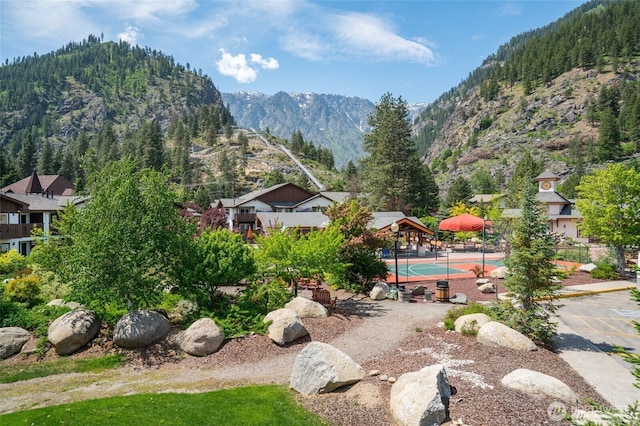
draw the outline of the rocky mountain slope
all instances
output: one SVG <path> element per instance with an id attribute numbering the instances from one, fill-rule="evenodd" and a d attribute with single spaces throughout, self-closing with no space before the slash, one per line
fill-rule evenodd
<path id="1" fill-rule="evenodd" d="M 312 93 L 291 93 L 279 92 L 271 96 L 254 92 L 237 92 L 235 93 L 222 93 L 222 98 L 238 125 L 257 130 L 268 130 L 272 134 L 284 139 L 289 139 L 295 130 L 300 130 L 305 140 L 321 147 L 330 148 L 334 154 L 337 167 L 341 168 L 350 160 L 357 160 L 362 154 L 361 147 L 362 135 L 370 130 L 366 119 L 375 107 L 371 101 L 362 98 Z"/>

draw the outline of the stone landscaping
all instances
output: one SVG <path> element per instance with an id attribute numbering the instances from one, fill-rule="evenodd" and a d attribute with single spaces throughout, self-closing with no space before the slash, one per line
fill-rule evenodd
<path id="1" fill-rule="evenodd" d="M 169 391 L 176 383 L 180 389 L 189 389 L 189 381 L 195 381 L 191 392 L 215 389 L 216 376 L 227 377 L 222 383 L 233 383 L 232 377 L 247 383 L 285 382 L 302 396 L 300 403 L 337 425 L 366 424 L 438 424 L 449 416 L 459 424 L 514 424 L 541 424 L 549 420 L 546 408 L 555 401 L 578 405 L 586 399 L 604 402 L 575 372 L 553 353 L 538 347 L 524 336 L 479 314 L 459 318 L 455 325 L 457 332 L 446 332 L 433 322 L 422 323 L 420 312 L 446 312 L 446 304 L 421 302 L 408 304 L 393 300 L 374 301 L 343 294 L 335 310 L 329 317 L 325 308 L 303 297 L 294 298 L 285 308 L 271 312 L 265 321 L 271 321 L 268 335 L 227 340 L 212 319 L 201 319 L 182 332 L 174 330 L 163 313 L 155 311 L 133 311 L 124 316 L 114 328 L 111 346 L 102 339 L 86 344 L 97 335 L 94 313 L 81 308 L 66 314 L 51 323 L 49 339 L 57 354 L 74 353 L 79 357 L 114 351 L 127 354 L 129 367 L 100 375 L 106 387 L 117 389 L 110 381 L 128 383 L 124 387 L 136 393 L 136 379 L 146 388 L 157 386 L 158 391 Z M 18 352 L 29 338 L 22 329 L 0 329 L 0 356 L 11 357 L 2 362 L 20 363 L 24 356 L 6 355 Z M 378 324 L 378 315 L 388 329 L 370 329 L 377 338 L 367 351 L 368 338 L 360 332 L 366 324 Z M 51 399 L 31 389 L 28 396 L 34 405 L 52 403 Z M 65 382 L 52 377 L 34 380 L 53 391 Z M 109 392 L 91 396 L 87 389 L 78 389 L 77 398 L 108 396 Z M 7 392 L 4 404 L 12 404 L 8 386 L 0 385 L 0 391 Z M 477 329 L 478 338 L 461 335 L 462 330 Z M 152 379 L 143 379 L 148 368 L 158 369 Z M 174 373 L 179 375 L 181 385 L 175 382 Z M 65 392 L 65 398 L 73 397 L 74 392 Z M 11 389 L 30 385 L 22 382 Z M 8 409 L 0 403 L 0 414 Z M 393 336 L 397 343 L 386 343 Z"/>

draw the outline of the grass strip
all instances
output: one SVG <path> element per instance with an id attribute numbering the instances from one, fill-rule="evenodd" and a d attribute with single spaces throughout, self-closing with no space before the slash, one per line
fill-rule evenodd
<path id="1" fill-rule="evenodd" d="M 135 425 L 235 425 L 262 425 L 266 426 L 297 425 L 313 426 L 329 424 L 295 403 L 293 391 L 283 386 L 263 385 L 229 389 L 199 394 L 180 394 L 174 393 L 130 395 L 91 400 L 12 413 L 0 416 L 0 424 L 13 425 L 21 424 L 36 425 L 89 425 L 93 426 L 130 424 Z"/>
<path id="2" fill-rule="evenodd" d="M 96 358 L 84 359 L 73 359 L 61 358 L 57 360 L 48 362 L 39 362 L 23 365 L 0 366 L 0 383 L 11 383 L 19 381 L 59 374 L 70 373 L 93 372 L 97 372 L 120 367 L 126 362 L 126 356 L 119 354 L 114 354 Z"/>

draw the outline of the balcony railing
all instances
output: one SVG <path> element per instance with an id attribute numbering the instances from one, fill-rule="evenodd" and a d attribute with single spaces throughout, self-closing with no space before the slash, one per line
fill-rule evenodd
<path id="1" fill-rule="evenodd" d="M 31 234 L 32 229 L 36 226 L 43 230 L 43 223 L 30 223 L 28 224 L 0 224 L 0 240 L 12 239 L 16 238 L 29 237 Z"/>
<path id="2" fill-rule="evenodd" d="M 236 214 L 234 217 L 235 222 L 238 223 L 255 223 L 256 218 L 256 214 L 252 214 Z"/>

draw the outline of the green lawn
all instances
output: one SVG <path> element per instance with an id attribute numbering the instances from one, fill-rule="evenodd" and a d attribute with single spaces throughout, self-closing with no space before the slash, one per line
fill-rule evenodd
<path id="1" fill-rule="evenodd" d="M 294 400 L 294 392 L 283 386 L 253 386 L 196 394 L 178 394 L 174 393 L 156 394 L 144 394 L 106 398 L 12 413 L 0 416 L 0 424 L 5 425 L 137 425 L 240 425 L 244 426 L 257 425 L 311 425 L 328 425 L 325 421 L 296 404 Z"/>

